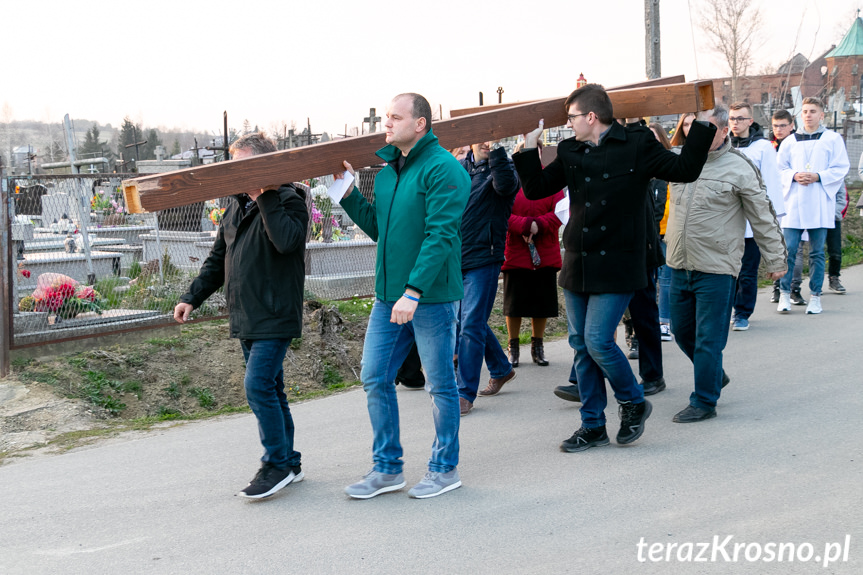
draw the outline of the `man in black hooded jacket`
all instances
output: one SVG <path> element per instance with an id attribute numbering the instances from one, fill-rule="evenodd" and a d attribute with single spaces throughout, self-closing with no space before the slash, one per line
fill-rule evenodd
<path id="1" fill-rule="evenodd" d="M 180 324 L 214 292 L 224 285 L 230 320 L 230 337 L 239 338 L 247 365 L 244 383 L 248 402 L 257 419 L 264 452 L 261 468 L 251 482 L 238 495 L 252 500 L 268 497 L 289 484 L 303 480 L 300 457 L 293 444 L 294 426 L 284 389 L 282 365 L 291 340 L 301 336 L 304 274 L 304 254 L 308 215 L 303 192 L 289 184 L 275 189 L 249 190 L 234 197 L 223 216 L 214 245 L 199 274 L 175 308 L 174 317 Z M 277 150 L 274 145 L 262 132 L 242 136 L 231 146 L 230 152 L 234 161 Z"/>

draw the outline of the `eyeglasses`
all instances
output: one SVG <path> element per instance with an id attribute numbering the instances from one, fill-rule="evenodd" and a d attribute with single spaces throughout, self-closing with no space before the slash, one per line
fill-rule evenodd
<path id="1" fill-rule="evenodd" d="M 735 122 L 741 122 L 747 120 L 752 120 L 752 118 L 746 117 L 729 117 L 729 120 Z"/>
<path id="2" fill-rule="evenodd" d="M 569 122 L 571 122 L 576 118 L 581 116 L 585 116 L 591 113 L 592 112 L 586 112 L 588 113 L 584 113 L 572 115 L 568 115 L 567 117 Z"/>

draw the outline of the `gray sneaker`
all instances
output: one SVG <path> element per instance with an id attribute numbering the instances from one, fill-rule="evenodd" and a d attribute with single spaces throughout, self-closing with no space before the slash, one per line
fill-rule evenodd
<path id="1" fill-rule="evenodd" d="M 409 497 L 418 499 L 434 497 L 455 489 L 462 485 L 457 470 L 455 469 L 445 473 L 428 471 L 419 483 L 409 490 Z"/>
<path id="2" fill-rule="evenodd" d="M 405 486 L 406 484 L 402 473 L 394 474 L 385 474 L 372 469 L 362 480 L 345 488 L 345 493 L 353 498 L 362 499 L 368 499 L 383 493 L 399 490 Z"/>

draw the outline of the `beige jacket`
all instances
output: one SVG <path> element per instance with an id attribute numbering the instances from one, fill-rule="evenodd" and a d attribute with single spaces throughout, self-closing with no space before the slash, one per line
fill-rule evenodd
<path id="1" fill-rule="evenodd" d="M 666 260 L 670 267 L 681 270 L 695 270 L 708 273 L 738 276 L 744 249 L 744 236 L 746 221 L 750 221 L 755 239 L 768 272 L 779 272 L 786 269 L 786 246 L 775 213 L 766 194 L 766 188 L 759 171 L 747 157 L 731 147 L 727 138 L 722 147 L 710 153 L 699 178 L 693 183 L 672 183 L 670 187 L 670 209 L 665 239 L 668 245 Z"/>

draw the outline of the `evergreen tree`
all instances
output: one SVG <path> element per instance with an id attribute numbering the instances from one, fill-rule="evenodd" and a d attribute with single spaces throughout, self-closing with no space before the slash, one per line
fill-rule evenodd
<path id="1" fill-rule="evenodd" d="M 172 148 L 170 154 L 172 156 L 181 154 L 181 149 L 180 145 L 179 140 L 177 137 L 175 137 Z"/>
<path id="2" fill-rule="evenodd" d="M 147 142 L 145 145 L 141 147 L 141 160 L 147 159 L 146 160 L 156 159 L 155 152 L 156 146 L 162 146 L 163 144 L 156 129 L 150 129 L 145 138 Z"/>
<path id="3" fill-rule="evenodd" d="M 99 157 L 103 155 L 105 150 L 106 142 L 99 140 L 100 134 L 97 124 L 94 123 L 91 129 L 86 132 L 84 142 L 79 148 L 78 153 L 81 158 Z"/>

